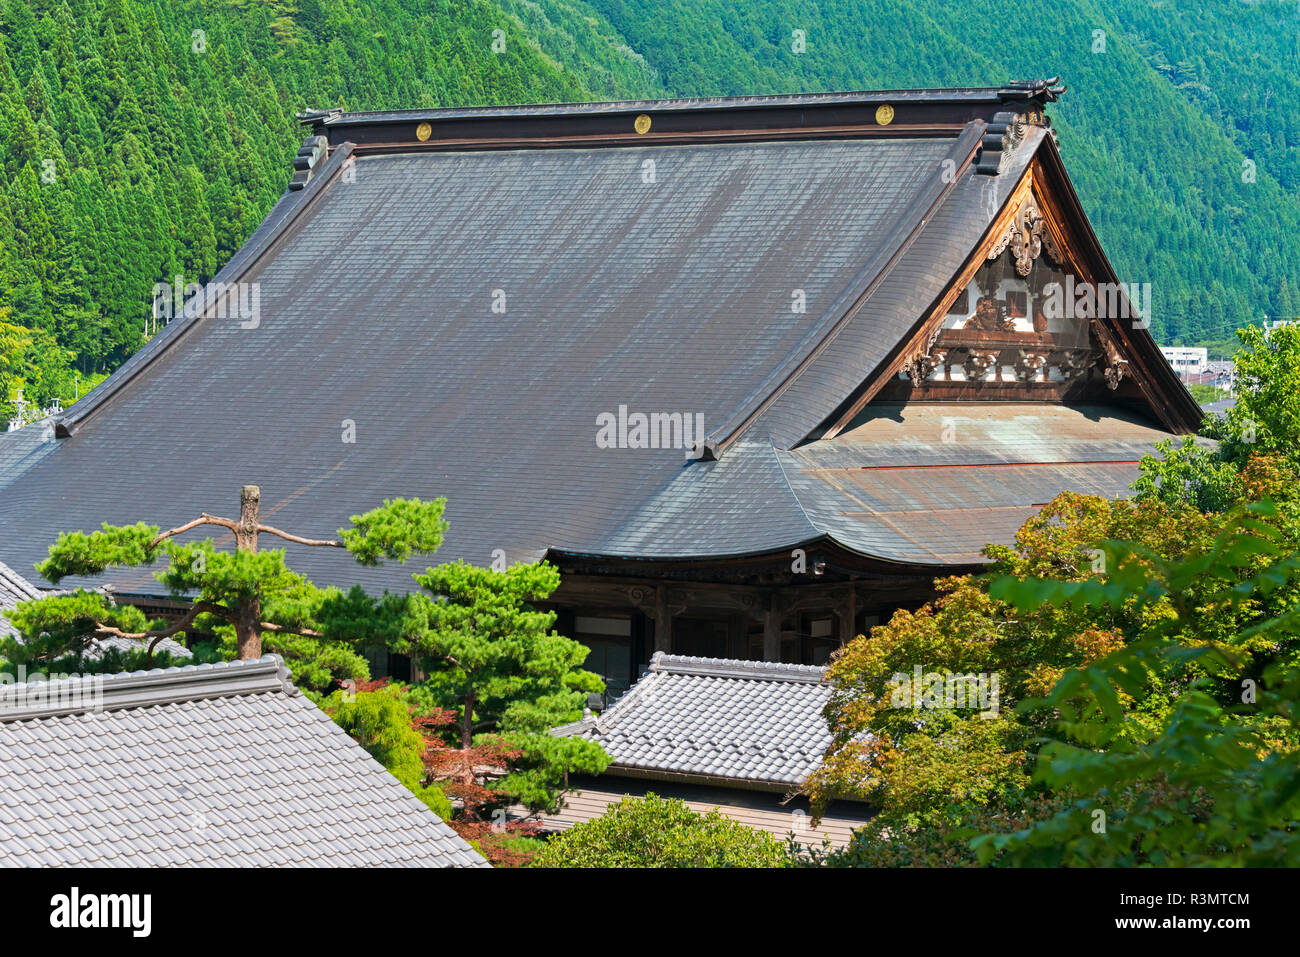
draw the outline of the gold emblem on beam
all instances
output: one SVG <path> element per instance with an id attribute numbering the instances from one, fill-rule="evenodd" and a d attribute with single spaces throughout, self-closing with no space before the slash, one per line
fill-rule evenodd
<path id="1" fill-rule="evenodd" d="M 417 126 L 416 133 L 416 139 L 422 142 L 426 141 L 430 138 L 432 131 L 431 123 L 423 122 Z"/>
<path id="2" fill-rule="evenodd" d="M 892 106 L 888 104 L 882 104 L 876 111 L 875 116 L 876 122 L 882 126 L 886 126 L 890 124 L 895 116 L 895 112 Z"/>
<path id="3" fill-rule="evenodd" d="M 634 129 L 637 134 L 644 134 L 648 132 L 651 127 L 651 117 L 647 114 L 642 113 L 636 117 L 634 123 Z"/>

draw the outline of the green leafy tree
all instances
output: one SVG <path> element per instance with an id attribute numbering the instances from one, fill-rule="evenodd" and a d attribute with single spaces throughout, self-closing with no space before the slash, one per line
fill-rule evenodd
<path id="1" fill-rule="evenodd" d="M 1226 413 L 1213 419 L 1208 430 L 1210 435 L 1220 440 L 1220 453 L 1223 460 L 1242 468 L 1253 455 L 1277 456 L 1295 469 L 1300 469 L 1300 325 L 1287 325 L 1266 330 L 1254 325 L 1237 331 L 1243 347 L 1234 358 L 1236 377 L 1236 403 Z"/>
<path id="2" fill-rule="evenodd" d="M 1193 436 L 1186 436 L 1177 443 L 1169 438 L 1157 443 L 1158 456 L 1146 455 L 1139 465 L 1140 473 L 1132 487 L 1138 500 L 1154 499 L 1170 504 L 1188 503 L 1203 513 L 1224 510 L 1240 497 L 1242 489 L 1238 472 L 1232 463 L 1224 461 L 1220 449 L 1207 445 Z"/>
<path id="3" fill-rule="evenodd" d="M 1300 475 L 1300 326 L 1283 326 L 1267 330 L 1253 325 L 1237 331 L 1241 346 L 1234 357 L 1236 374 L 1236 404 L 1225 413 L 1207 418 L 1203 431 L 1218 444 L 1188 436 L 1176 444 L 1170 439 L 1157 444 L 1158 455 L 1144 456 L 1133 489 L 1137 499 L 1189 504 L 1203 512 L 1226 511 L 1252 492 L 1242 484 L 1250 480 L 1248 474 L 1270 461 L 1270 468 Z"/>
<path id="4" fill-rule="evenodd" d="M 601 817 L 577 825 L 550 840 L 533 859 L 533 867 L 580 868 L 684 868 L 721 867 L 774 868 L 788 865 L 787 845 L 768 832 L 750 828 L 714 810 L 699 815 L 678 799 L 666 799 L 652 793 L 639 800 L 626 795 L 620 803 L 611 805 Z"/>
<path id="5" fill-rule="evenodd" d="M 1300 447 L 1300 420 L 1279 406 L 1297 407 L 1297 395 L 1276 393 L 1271 381 L 1291 382 L 1300 366 L 1300 342 L 1289 329 L 1247 333 L 1236 361 L 1246 383 L 1237 415 L 1218 424 L 1222 446 L 1189 438 L 1144 459 L 1131 502 L 1064 493 L 1024 524 L 1013 546 L 988 546 L 992 575 L 939 582 L 940 597 L 915 612 L 905 611 L 843 649 L 830 666 L 836 685 L 826 712 L 833 739 L 823 763 L 806 784 L 817 808 L 842 795 L 868 798 L 881 812 L 853 846 L 857 861 L 892 861 L 883 845 L 909 846 L 924 858 L 976 862 L 966 838 L 1001 827 L 1019 831 L 1055 816 L 1063 798 L 1085 800 L 1065 776 L 1052 776 L 1045 740 L 1075 755 L 1133 752 L 1156 740 L 1196 701 L 1214 701 L 1212 720 L 1228 720 L 1238 692 L 1216 655 L 1234 655 L 1253 681 L 1300 652 L 1300 636 L 1284 627 L 1260 631 L 1261 622 L 1291 622 L 1300 606 L 1300 588 L 1274 557 L 1300 553 L 1300 487 L 1291 451 Z M 1069 675 L 1090 674 L 1157 637 L 1198 653 L 1178 656 L 1113 692 L 1112 736 L 1099 744 L 1086 723 L 1060 722 L 1056 705 L 1038 705 Z M 892 706 L 891 678 L 918 665 L 942 672 L 990 672 L 1001 677 L 1000 711 L 992 719 L 971 709 L 922 709 Z M 1110 817 L 1206 812 L 1206 794 L 1186 782 L 1139 780 L 1105 796 Z M 1267 547 L 1247 562 L 1213 562 L 1223 547 L 1218 535 L 1233 516 L 1254 507 L 1264 510 L 1253 519 Z M 1141 572 L 1154 582 L 1185 563 L 1196 572 L 1182 579 L 1183 592 L 1151 598 L 1120 588 L 1110 602 L 1083 601 L 1120 581 L 1135 588 Z M 1272 722 L 1246 717 L 1237 729 L 1258 723 L 1275 753 L 1290 754 L 1294 735 Z M 1008 601 L 1007 583 L 1054 583 L 1048 597 L 1035 602 Z M 1009 861 L 1005 843 L 989 850 L 988 862 Z M 1256 588 L 1255 576 L 1263 576 L 1269 588 Z"/>
<path id="6" fill-rule="evenodd" d="M 1045 710 L 1054 715 L 1055 733 L 1040 753 L 1034 779 L 1048 789 L 1074 798 L 1067 807 L 1022 829 L 977 837 L 970 846 L 986 861 L 1002 853 L 1012 863 L 1036 865 L 1284 866 L 1300 862 L 1300 653 L 1300 606 L 1292 600 L 1281 613 L 1259 614 L 1271 598 L 1300 581 L 1300 563 L 1270 502 L 1248 504 L 1230 515 L 1209 546 L 1171 561 L 1135 542 L 1107 542 L 1113 570 L 1106 578 L 1082 583 L 1045 578 L 998 578 L 990 592 L 1025 614 L 1052 603 L 1100 614 L 1132 604 L 1157 611 L 1142 632 L 1108 655 L 1062 676 L 1043 700 L 1023 702 L 1024 711 Z M 1141 697 L 1149 687 L 1174 681 L 1184 685 L 1158 729 L 1137 725 L 1123 701 Z M 1249 614 L 1255 622 L 1225 635 L 1204 625 L 1210 615 L 1220 612 Z M 1188 681 L 1188 663 L 1196 663 L 1198 672 Z"/>
<path id="7" fill-rule="evenodd" d="M 1017 613 L 989 592 L 986 578 L 966 576 L 937 582 L 940 597 L 915 611 L 898 611 L 891 620 L 849 643 L 832 661 L 828 672 L 834 688 L 825 712 L 833 738 L 822 763 L 805 785 L 817 810 L 835 798 L 850 797 L 869 800 L 880 809 L 879 827 L 901 829 L 952 825 L 972 808 L 1014 802 L 1031 788 L 1034 743 L 1047 727 L 1044 715 L 1019 713 L 1017 703 L 1046 693 L 1066 670 L 1104 656 L 1121 644 L 1127 632 L 1142 627 L 1146 611 L 1128 606 L 1096 617 L 1070 607 L 1045 604 L 1028 613 Z M 1213 526 L 1205 516 L 1183 503 L 1116 501 L 1064 492 L 1019 530 L 1015 545 L 987 547 L 994 574 L 1022 577 L 1049 575 L 1082 585 L 1103 575 L 1105 555 L 1097 547 L 1107 539 L 1130 536 L 1159 554 L 1182 555 L 1207 540 Z M 951 701 L 896 700 L 895 690 L 919 668 L 946 681 L 968 675 L 998 681 L 997 701 L 964 699 Z M 1154 720 L 1170 692 L 1155 688 L 1142 707 L 1143 720 Z"/>
<path id="8" fill-rule="evenodd" d="M 1007 853 L 1001 851 L 984 861 L 970 845 L 973 838 L 995 831 L 1017 831 L 1048 817 L 1070 804 L 1066 797 L 1040 793 L 1023 793 L 1014 799 L 981 804 L 960 805 L 947 826 L 901 827 L 886 817 L 876 817 L 854 831 L 847 845 L 838 849 L 810 847 L 790 848 L 792 859 L 800 866 L 818 866 L 848 868 L 940 868 L 994 866 L 1009 866 Z"/>
<path id="9" fill-rule="evenodd" d="M 444 820 L 450 820 L 454 812 L 451 804 L 440 788 L 424 784 L 424 762 L 425 740 L 412 724 L 411 709 L 404 699 L 402 688 L 386 683 L 373 683 L 350 690 L 339 689 L 322 702 L 323 709 L 378 762 Z"/>

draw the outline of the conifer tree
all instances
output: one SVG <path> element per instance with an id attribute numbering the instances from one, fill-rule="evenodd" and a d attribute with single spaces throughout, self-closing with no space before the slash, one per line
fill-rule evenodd
<path id="1" fill-rule="evenodd" d="M 327 688 L 335 678 L 365 677 L 365 666 L 354 647 L 374 639 L 363 622 L 351 622 L 347 628 L 328 631 L 319 624 L 322 606 L 342 597 L 337 589 L 321 589 L 287 567 L 283 549 L 259 550 L 259 538 L 268 535 L 304 546 L 347 549 L 361 565 L 376 565 L 387 559 L 403 562 L 413 554 L 432 554 L 442 542 L 444 500 L 397 499 L 351 519 L 351 527 L 339 531 L 339 539 L 321 540 L 302 537 L 260 521 L 260 489 L 252 485 L 242 488 L 237 520 L 206 514 L 166 531 L 142 522 L 128 526 L 103 525 L 99 531 L 62 533 L 37 571 L 54 585 L 65 578 L 96 576 L 111 568 L 146 567 L 163 558 L 169 563 L 156 576 L 178 600 L 189 601 L 189 609 L 176 621 L 150 623 L 137 607 L 117 604 L 107 593 L 83 588 L 22 603 L 8 616 L 25 638 L 0 642 L 0 654 L 13 662 L 36 662 L 83 655 L 93 639 L 113 637 L 143 643 L 148 668 L 153 650 L 164 638 L 191 633 L 204 634 L 220 628 L 233 629 L 238 659 L 261 657 L 265 635 L 287 659 L 296 679 L 315 689 Z M 222 528 L 235 545 L 234 551 L 222 550 L 212 538 L 181 544 L 174 539 L 195 528 Z"/>

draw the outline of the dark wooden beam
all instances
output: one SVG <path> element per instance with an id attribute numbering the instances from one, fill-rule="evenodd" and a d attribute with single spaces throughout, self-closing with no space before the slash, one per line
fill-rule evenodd
<path id="1" fill-rule="evenodd" d="M 667 654 L 672 654 L 672 614 L 668 602 L 668 590 L 665 585 L 661 584 L 656 587 L 655 598 L 655 612 L 654 651 L 661 651 Z"/>
<path id="2" fill-rule="evenodd" d="M 851 585 L 846 591 L 845 597 L 840 610 L 840 644 L 842 648 L 855 638 L 856 598 L 855 590 Z"/>
<path id="3" fill-rule="evenodd" d="M 773 662 L 780 661 L 782 612 L 780 592 L 773 590 L 769 596 L 769 603 L 765 614 L 764 627 L 763 660 Z"/>

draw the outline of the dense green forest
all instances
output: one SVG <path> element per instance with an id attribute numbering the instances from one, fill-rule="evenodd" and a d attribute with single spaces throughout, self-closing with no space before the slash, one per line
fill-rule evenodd
<path id="1" fill-rule="evenodd" d="M 293 114 L 308 107 L 368 108 L 1001 83 L 1009 79 L 1060 74 L 1071 89 L 1052 111 L 1070 168 L 1092 219 L 1123 279 L 1153 284 L 1155 333 L 1163 342 L 1223 339 L 1241 323 L 1300 312 L 1295 265 L 1300 259 L 1300 115 L 1296 111 L 1300 15 L 1292 4 L 1060 0 L 1046 14 L 1006 0 L 883 0 L 870 4 L 840 0 L 680 0 L 654 5 L 618 0 L 0 0 L 0 413 L 10 412 L 17 387 L 30 402 L 68 401 L 146 341 L 155 282 L 207 280 L 243 241 L 285 188 L 302 131 Z M 793 31 L 807 35 L 804 53 L 793 52 Z M 494 31 L 504 31 L 504 51 L 493 50 Z"/>
<path id="2" fill-rule="evenodd" d="M 531 27 L 484 0 L 299 0 L 295 3 L 108 0 L 6 0 L 0 6 L 0 404 L 7 413 L 20 386 L 29 402 L 69 401 L 100 373 L 112 369 L 145 342 L 154 285 L 180 275 L 188 282 L 208 280 L 248 236 L 286 187 L 294 153 L 304 134 L 294 114 L 308 107 L 378 108 L 495 102 L 557 101 L 658 93 L 643 62 L 594 34 L 586 21 L 567 30 L 530 20 Z M 506 30 L 505 52 L 492 52 L 493 30 Z M 557 55 L 583 63 L 581 74 L 560 65 Z"/>

